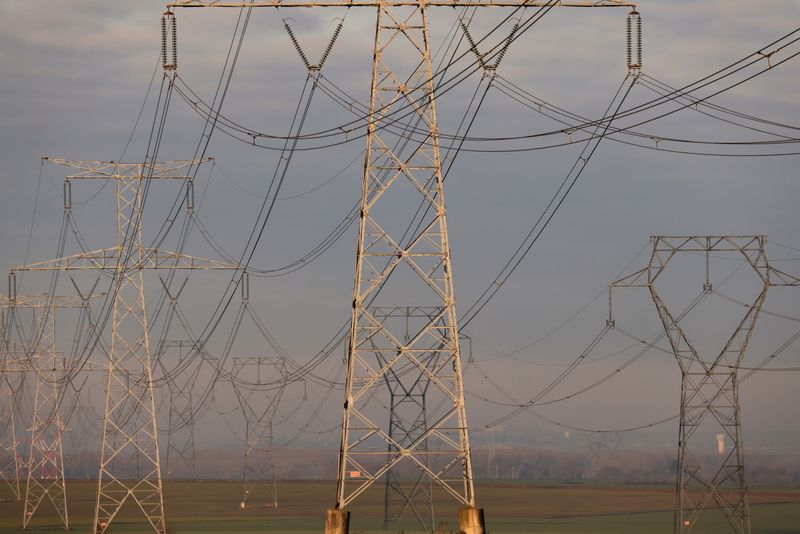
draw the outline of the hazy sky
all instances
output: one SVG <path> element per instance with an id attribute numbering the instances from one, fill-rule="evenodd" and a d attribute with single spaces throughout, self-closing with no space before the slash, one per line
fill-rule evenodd
<path id="1" fill-rule="evenodd" d="M 656 150 L 656 139 L 666 137 L 719 142 L 775 140 L 798 132 L 701 107 L 686 109 L 637 128 L 650 137 L 613 139 L 642 143 L 642 148 L 605 139 L 540 241 L 498 294 L 467 329 L 476 363 L 467 367 L 468 408 L 473 425 L 486 424 L 510 410 L 484 401 L 530 400 L 605 326 L 607 301 L 603 296 L 556 333 L 529 347 L 590 302 L 656 234 L 765 234 L 771 240 L 766 251 L 780 269 L 800 274 L 798 156 L 736 157 L 688 155 Z M 61 187 L 65 169 L 39 163 L 42 156 L 118 161 L 144 101 L 143 114 L 124 157 L 128 162 L 143 159 L 162 73 L 160 67 L 145 101 L 158 58 L 161 3 L 91 1 L 61 3 L 18 1 L 0 3 L 0 273 L 24 262 L 33 220 L 28 262 L 55 255 L 62 215 Z M 462 152 L 445 185 L 458 306 L 464 311 L 487 286 L 523 238 L 581 151 L 582 145 L 511 153 Z M 625 9 L 563 9 L 554 9 L 512 45 L 499 71 L 504 78 L 547 102 L 582 116 L 600 117 L 626 73 L 624 38 Z M 677 87 L 708 76 L 794 30 L 800 18 L 800 4 L 791 0 L 774 2 L 644 0 L 639 7 L 644 23 L 644 74 Z M 280 19 L 288 17 L 309 56 L 318 57 L 343 10 L 284 12 L 267 9 L 254 12 L 222 112 L 230 119 L 264 133 L 285 134 L 306 75 Z M 338 148 L 298 153 L 252 266 L 274 269 L 306 254 L 341 220 L 359 197 L 362 140 Z M 281 344 L 300 362 L 309 361 L 349 317 L 356 238 L 354 225 L 320 259 L 290 275 L 251 281 L 254 304 Z M 678 413 L 679 371 L 671 355 L 652 351 L 591 392 L 536 411 L 567 424 L 596 428 L 620 428 L 649 423 Z M 198 173 L 198 218 L 230 254 L 240 254 L 278 154 L 248 146 L 216 131 L 207 154 L 217 159 Z M 202 99 L 211 100 L 238 15 L 236 10 L 179 10 L 179 75 Z M 738 112 L 791 125 L 800 125 L 799 60 L 795 58 L 708 101 Z M 799 373 L 767 372 L 749 378 L 742 388 L 745 433 L 796 429 Z M 367 101 L 374 13 L 353 9 L 322 73 L 361 102 Z M 561 125 L 492 88 L 476 120 L 472 136 L 523 135 L 560 129 Z M 73 186 L 75 220 L 92 249 L 113 244 L 113 195 L 97 182 Z M 190 159 L 199 140 L 203 122 L 178 95 L 173 95 L 160 159 Z M 687 319 L 697 340 L 711 351 L 722 343 L 744 308 L 714 296 Z M 192 277 L 181 299 L 200 331 L 227 281 L 221 275 Z M 617 324 L 640 338 L 659 332 L 658 318 L 646 292 L 618 300 Z M 758 364 L 797 330 L 797 321 L 763 314 L 746 364 Z M 481 76 L 476 73 L 438 101 L 441 131 L 453 133 Z M 636 349 L 582 366 L 551 395 L 566 395 L 618 369 Z M 306 131 L 323 130 L 351 120 L 350 114 L 320 92 L 313 101 Z M 796 152 L 794 143 L 760 147 L 659 142 L 658 148 L 719 153 Z M 158 229 L 176 193 L 175 186 L 155 184 L 148 199 L 145 235 Z M 703 279 L 687 265 L 664 286 L 678 309 L 702 288 Z M 773 288 L 766 309 L 800 318 L 799 288 Z M 457 19 L 453 10 L 443 8 L 430 15 L 432 47 L 438 48 Z M 534 436 L 537 428 L 556 428 L 525 413 L 503 426 L 514 434 Z M 335 391 L 314 430 L 322 431 L 338 424 L 341 395 Z M 719 290 L 727 295 L 753 299 L 753 281 L 736 275 Z M 614 331 L 586 359 L 608 355 L 634 342 Z M 726 80 L 699 90 L 694 96 L 705 97 L 767 67 L 763 61 Z M 247 324 L 241 335 L 241 354 L 265 350 L 254 328 Z M 471 32 L 480 37 L 502 16 L 500 12 L 477 13 Z M 623 110 L 657 96 L 644 84 L 636 84 Z M 203 256 L 215 254 L 195 229 L 186 252 Z M 307 409 L 290 424 L 301 424 L 325 392 L 309 383 Z M 19 292 L 43 291 L 47 278 L 26 275 Z M 789 347 L 772 366 L 797 367 L 798 346 Z M 716 280 L 722 281 L 739 263 L 721 258 L 714 263 Z M 624 126 L 678 108 L 670 103 L 619 123 Z M 569 140 L 562 134 L 512 145 L 534 147 Z M 318 371 L 331 375 L 341 361 L 341 348 Z M 774 64 L 800 51 L 794 44 L 770 58 Z M 215 339 L 218 347 L 225 341 L 228 316 Z M 474 144 L 466 148 L 505 148 L 499 143 Z M 78 250 L 71 232 L 66 252 Z M 667 434 L 678 425 L 669 422 L 658 430 Z M 710 115 L 764 130 L 747 129 Z M 631 267 L 644 265 L 646 250 Z M 65 277 L 58 290 L 72 291 Z M 279 431 L 291 436 L 292 425 Z"/>

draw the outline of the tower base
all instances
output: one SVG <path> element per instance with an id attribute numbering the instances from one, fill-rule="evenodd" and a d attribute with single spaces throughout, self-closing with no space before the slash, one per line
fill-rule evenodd
<path id="1" fill-rule="evenodd" d="M 327 509 L 326 514 L 325 529 L 324 534 L 349 534 L 349 522 L 350 512 L 340 509 L 334 508 L 332 509 Z"/>
<path id="2" fill-rule="evenodd" d="M 484 513 L 482 508 L 463 508 L 459 510 L 459 516 L 460 530 L 465 534 L 485 534 L 485 530 Z"/>

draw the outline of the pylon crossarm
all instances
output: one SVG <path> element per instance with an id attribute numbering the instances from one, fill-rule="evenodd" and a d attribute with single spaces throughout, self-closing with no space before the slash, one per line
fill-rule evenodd
<path id="1" fill-rule="evenodd" d="M 621 278 L 611 283 L 610 288 L 638 287 L 648 287 L 649 283 L 649 276 L 650 270 L 648 266 Z"/>
<path id="2" fill-rule="evenodd" d="M 13 268 L 11 272 L 36 271 L 71 270 L 90 270 L 115 271 L 119 265 L 119 261 L 122 252 L 120 248 L 115 246 L 25 265 Z M 192 256 L 182 253 L 152 249 L 144 249 L 141 258 L 126 265 L 127 269 L 149 269 L 170 270 L 174 269 L 189 270 L 240 270 L 240 265 L 223 261 Z"/>
<path id="3" fill-rule="evenodd" d="M 786 273 L 770 266 L 768 271 L 769 275 L 769 285 L 774 286 L 800 286 L 800 278 L 796 276 Z"/>
<path id="4" fill-rule="evenodd" d="M 184 174 L 177 174 L 176 171 L 204 163 L 213 160 L 213 158 L 204 158 L 196 160 L 177 160 L 160 162 L 136 163 L 129 163 L 109 162 L 46 157 L 42 159 L 55 164 L 78 169 L 82 172 L 66 176 L 67 179 L 174 179 L 182 180 L 191 179 L 191 176 Z"/>
<path id="5" fill-rule="evenodd" d="M 654 242 L 654 250 L 660 251 L 683 252 L 744 252 L 760 254 L 763 249 L 763 244 L 766 236 L 744 236 L 726 235 L 724 236 L 652 236 L 651 238 Z"/>
<path id="6" fill-rule="evenodd" d="M 234 8 L 266 7 L 279 8 L 346 7 L 515 7 L 578 7 L 583 8 L 600 7 L 625 7 L 634 8 L 638 5 L 632 2 L 611 0 L 592 1 L 588 0 L 583 1 L 579 0 L 566 1 L 560 0 L 445 0 L 388 0 L 384 2 L 377 0 L 349 0 L 290 2 L 279 0 L 262 0 L 250 2 L 233 2 L 221 0 L 186 0 L 166 4 L 170 8 L 196 8 L 201 7 Z"/>

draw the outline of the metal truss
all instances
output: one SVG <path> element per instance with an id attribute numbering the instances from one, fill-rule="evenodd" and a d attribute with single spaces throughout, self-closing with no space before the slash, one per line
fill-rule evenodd
<path id="1" fill-rule="evenodd" d="M 336 508 L 344 508 L 389 471 L 411 465 L 434 484 L 440 486 L 465 507 L 475 507 L 472 464 L 466 418 L 451 263 L 446 218 L 426 11 L 420 4 L 407 8 L 380 4 L 377 15 L 370 106 L 358 242 L 338 480 Z M 435 417 L 430 417 L 405 440 L 392 434 L 376 405 L 386 393 L 386 378 L 403 376 L 410 373 L 425 376 L 427 394 L 441 405 Z M 405 143 L 394 135 L 375 126 L 396 108 L 410 105 L 414 112 L 411 120 L 428 133 L 421 143 Z M 413 323 L 408 341 L 404 341 L 406 324 L 401 318 L 374 316 L 372 307 L 401 306 L 405 304 L 436 309 L 431 317 Z M 417 234 L 408 240 L 395 220 L 413 219 L 418 203 L 423 214 Z M 412 279 L 394 283 L 399 273 Z M 436 462 L 432 461 L 431 450 L 436 451 Z"/>
<path id="2" fill-rule="evenodd" d="M 194 388 L 204 362 L 215 359 L 209 355 L 200 347 L 188 321 L 179 307 L 178 299 L 188 280 L 187 277 L 176 293 L 172 293 L 162 279 L 162 284 L 170 301 L 161 336 L 155 354 L 155 358 L 164 376 L 169 376 L 169 369 L 166 363 L 167 358 L 176 353 L 178 366 L 186 366 L 185 358 L 191 355 L 199 355 L 198 362 L 187 367 L 179 376 L 171 377 L 167 380 L 169 412 L 168 418 L 167 445 L 164 469 L 168 476 L 174 471 L 185 473 L 192 479 L 196 478 L 196 454 L 194 424 L 195 417 L 193 399 Z M 170 332 L 172 325 L 177 320 L 184 332 L 180 339 L 175 338 Z"/>
<path id="3" fill-rule="evenodd" d="M 65 428 L 60 417 L 60 394 L 58 373 L 67 367 L 67 359 L 56 352 L 55 333 L 55 316 L 57 308 L 83 308 L 87 303 L 85 299 L 66 296 L 52 296 L 44 294 L 16 295 L 12 285 L 11 294 L 0 296 L 0 307 L 3 311 L 4 323 L 2 382 L 0 393 L 5 408 L 2 422 L 6 429 L 3 438 L 3 450 L 8 453 L 8 460 L 4 462 L 0 475 L 11 490 L 17 501 L 21 500 L 22 494 L 19 486 L 21 467 L 25 466 L 26 476 L 23 528 L 27 527 L 41 503 L 46 500 L 51 503 L 65 527 L 69 529 L 61 435 Z M 33 414 L 30 432 L 30 447 L 27 463 L 18 451 L 14 416 L 18 403 L 15 393 L 21 384 L 12 387 L 14 373 L 21 378 L 27 375 L 34 376 L 36 383 Z M 34 309 L 34 345 L 26 349 L 11 344 L 12 316 L 20 308 Z"/>
<path id="4" fill-rule="evenodd" d="M 702 512 L 709 507 L 720 507 L 735 533 L 747 534 L 751 533 L 748 499 L 742 447 L 738 371 L 754 329 L 769 286 L 799 286 L 800 279 L 769 266 L 764 248 L 765 236 L 653 236 L 652 251 L 647 266 L 614 282 L 611 287 L 645 287 L 649 290 L 682 374 L 678 465 L 674 530 L 675 534 L 686 534 L 693 530 Z M 746 261 L 761 281 L 761 289 L 720 352 L 707 359 L 698 352 L 658 292 L 655 283 L 675 256 L 680 253 L 706 254 L 706 278 L 704 290 L 710 292 L 712 288 L 709 271 L 709 257 L 711 253 L 738 256 Z M 703 422 L 716 425 L 721 433 L 732 441 L 731 449 L 710 473 L 701 463 L 695 433 Z"/>
<path id="5" fill-rule="evenodd" d="M 412 368 L 402 375 L 393 367 L 383 377 L 389 392 L 389 435 L 393 441 L 404 447 L 413 443 L 428 428 L 426 399 L 430 381 L 427 374 Z M 384 529 L 410 513 L 426 531 L 434 531 L 435 518 L 432 494 L 432 482 L 423 471 L 417 470 L 410 479 L 394 469 L 386 471 L 384 497 Z M 421 322 L 428 323 L 440 316 L 440 308 L 396 307 L 392 308 L 371 308 L 371 314 L 382 322 L 402 321 L 406 324 L 402 340 L 405 344 L 411 340 L 413 328 Z M 417 447 L 418 452 L 424 459 L 429 453 L 428 440 L 424 439 Z M 394 355 L 382 353 L 377 346 L 373 345 L 379 360 L 385 364 Z M 387 450 L 387 461 L 397 454 L 400 450 L 393 444 L 389 444 Z M 421 355 L 420 360 L 438 359 L 440 352 L 434 351 L 429 355 Z"/>
<path id="6" fill-rule="evenodd" d="M 11 272 L 43 270 L 107 270 L 113 274 L 115 290 L 112 314 L 112 328 L 105 396 L 105 407 L 93 532 L 97 534 L 107 532 L 120 510 L 130 501 L 143 514 L 153 530 L 161 534 L 166 532 L 162 483 L 152 371 L 152 362 L 145 302 L 144 269 L 177 269 L 200 270 L 216 269 L 239 270 L 238 265 L 196 258 L 175 252 L 164 253 L 144 247 L 142 237 L 142 182 L 153 180 L 183 180 L 186 184 L 187 210 L 192 208 L 192 177 L 178 172 L 208 160 L 187 160 L 152 163 L 121 163 L 45 158 L 51 162 L 81 171 L 66 177 L 64 189 L 65 210 L 71 210 L 71 181 L 90 179 L 114 180 L 116 186 L 116 242 L 114 247 L 18 267 Z"/>
<path id="7" fill-rule="evenodd" d="M 18 451 L 15 414 L 17 403 L 17 390 L 12 383 L 12 377 L 6 372 L 9 365 L 10 351 L 11 318 L 8 309 L 0 309 L 2 321 L 0 332 L 0 488 L 7 488 L 11 494 L 11 500 L 16 501 L 21 500 L 20 483 L 20 457 Z M 0 502 L 7 499 L 0 497 Z"/>
<path id="8" fill-rule="evenodd" d="M 245 421 L 245 435 L 242 478 L 242 498 L 239 508 L 244 509 L 248 507 L 257 487 L 262 487 L 267 490 L 271 506 L 278 508 L 278 494 L 273 452 L 273 420 L 287 383 L 288 374 L 285 357 L 234 357 L 231 375 L 234 391 Z M 268 398 L 264 398 L 264 387 L 259 385 L 262 381 L 262 377 L 270 382 L 277 384 L 266 392 Z"/>
<path id="9" fill-rule="evenodd" d="M 189 478 L 196 479 L 196 454 L 194 428 L 194 416 L 192 392 L 201 367 L 197 365 L 188 372 L 168 381 L 169 409 L 167 439 L 167 446 L 164 469 L 168 477 L 173 471 L 187 473 Z M 196 342 L 182 340 L 172 341 L 164 340 L 159 345 L 156 358 L 166 375 L 166 369 L 163 362 L 164 355 L 173 350 L 178 350 L 179 365 L 189 354 L 197 351 Z"/>
<path id="10" fill-rule="evenodd" d="M 20 385 L 6 369 L 8 365 L 7 356 L 7 351 L 3 350 L 0 377 L 0 487 L 7 488 L 11 495 L 11 500 L 16 501 L 21 500 L 20 475 L 23 462 L 19 450 L 16 432 L 16 420 L 15 413 L 18 405 L 17 400 Z M 0 502 L 7 499 L 0 497 Z"/>
<path id="11" fill-rule="evenodd" d="M 23 520 L 23 528 L 27 528 L 34 515 L 44 501 L 50 501 L 65 529 L 69 529 L 69 519 L 62 444 L 62 434 L 65 430 L 60 411 L 60 392 L 58 371 L 59 363 L 59 356 L 56 350 L 55 322 L 56 306 L 54 301 L 49 307 L 42 310 L 37 333 L 38 340 L 32 363 L 38 367 L 50 366 L 49 372 L 36 372 L 37 378 L 32 422 L 30 430 L 31 434 L 30 451 L 28 460 L 27 479 Z"/>

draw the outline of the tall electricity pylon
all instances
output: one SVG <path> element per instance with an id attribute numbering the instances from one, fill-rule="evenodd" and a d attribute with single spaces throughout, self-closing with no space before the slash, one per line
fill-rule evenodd
<path id="1" fill-rule="evenodd" d="M 636 7 L 633 3 L 614 0 L 599 1 L 455 0 L 260 0 L 246 1 L 186 0 L 170 3 L 167 7 L 268 7 L 272 8 L 311 7 L 369 7 L 377 10 L 374 42 L 368 123 L 348 355 L 348 361 L 335 508 L 327 511 L 326 533 L 347 533 L 349 526 L 348 505 L 398 464 L 412 465 L 461 504 L 460 527 L 468 534 L 484 533 L 483 511 L 476 508 L 464 393 L 453 280 L 447 225 L 428 27 L 427 7 L 449 7 Z M 404 444 L 390 435 L 384 402 L 382 409 L 376 395 L 386 400 L 385 376 L 397 370 L 414 368 L 430 381 L 428 404 L 442 407 L 429 418 L 414 440 Z M 371 306 L 404 306 L 437 308 L 433 321 L 415 331 L 408 342 L 402 342 L 402 332 L 372 315 Z M 409 142 L 403 135 L 381 126 L 395 115 L 401 116 L 402 127 L 421 131 L 420 140 Z M 406 234 L 408 221 L 419 223 L 417 234 Z M 434 365 L 423 357 L 433 350 L 439 353 Z M 381 362 L 381 354 L 392 355 Z"/>
<path id="2" fill-rule="evenodd" d="M 33 327 L 32 340 L 29 344 L 22 340 L 15 350 L 7 351 L 8 358 L 4 370 L 6 374 L 28 374 L 36 380 L 33 411 L 30 432 L 30 446 L 28 459 L 23 518 L 23 529 L 28 527 L 34 515 L 45 500 L 49 501 L 58 515 L 65 529 L 69 529 L 69 517 L 67 503 L 62 437 L 65 427 L 61 417 L 61 401 L 63 397 L 63 383 L 71 369 L 71 358 L 58 352 L 56 344 L 56 309 L 86 309 L 91 295 L 85 297 L 54 296 L 39 294 L 20 296 L 13 292 L 8 297 L 0 296 L 0 306 L 11 315 L 22 309 L 33 310 Z"/>
<path id="3" fill-rule="evenodd" d="M 143 274 L 144 269 L 239 270 L 239 266 L 219 261 L 198 258 L 178 252 L 169 252 L 145 247 L 142 238 L 143 183 L 155 180 L 180 180 L 186 183 L 187 209 L 192 209 L 192 178 L 178 171 L 199 164 L 203 161 L 183 161 L 140 163 L 120 163 L 44 158 L 51 162 L 80 170 L 65 179 L 65 210 L 71 210 L 71 181 L 76 180 L 113 180 L 116 185 L 116 243 L 113 247 L 101 249 L 18 267 L 11 271 L 98 270 L 112 275 L 114 295 L 111 338 L 105 396 L 105 407 L 93 533 L 101 534 L 107 531 L 123 506 L 130 500 L 140 510 L 154 531 L 163 534 L 166 530 L 150 349 Z M 124 464 L 140 466 L 133 477 Z"/>
<path id="4" fill-rule="evenodd" d="M 76 297 L 65 297 L 42 295 L 20 296 L 12 295 L 10 301 L 2 303 L 16 309 L 29 308 L 34 310 L 35 320 L 34 345 L 23 364 L 36 379 L 34 407 L 30 431 L 30 447 L 27 465 L 27 479 L 22 527 L 26 529 L 43 501 L 48 500 L 58 515 L 65 529 L 69 529 L 69 519 L 63 458 L 62 435 L 65 429 L 61 416 L 61 374 L 68 368 L 68 357 L 60 356 L 56 347 L 56 308 L 83 308 L 86 304 L 84 300 Z"/>
<path id="5" fill-rule="evenodd" d="M 273 421 L 287 382 L 288 375 L 285 357 L 234 357 L 231 375 L 234 391 L 245 421 L 245 435 L 242 478 L 242 498 L 239 508 L 244 509 L 248 507 L 257 487 L 265 487 L 271 500 L 270 505 L 278 508 L 278 494 L 273 452 Z M 270 382 L 266 398 L 261 395 L 263 386 L 259 387 L 262 377 Z"/>
<path id="6" fill-rule="evenodd" d="M 614 282 L 610 287 L 647 287 L 649 291 L 682 374 L 678 465 L 674 522 L 674 533 L 681 534 L 691 533 L 705 508 L 719 506 L 736 534 L 751 533 L 747 490 L 742 446 L 738 372 L 768 290 L 772 286 L 800 286 L 800 279 L 777 270 L 768 263 L 764 248 L 765 236 L 652 236 L 652 254 L 647 266 Z M 709 264 L 710 254 L 732 256 L 744 260 L 758 276 L 761 289 L 722 349 L 708 358 L 700 354 L 680 324 L 681 316 L 675 316 L 668 308 L 656 287 L 656 282 L 677 254 L 706 254 L 706 275 L 704 291 L 712 292 Z M 700 458 L 703 447 L 695 435 L 702 422 L 708 424 L 731 440 L 731 448 L 718 464 L 709 471 Z"/>
<path id="7" fill-rule="evenodd" d="M 21 500 L 20 476 L 21 466 L 21 457 L 16 432 L 16 411 L 18 407 L 18 395 L 21 384 L 8 371 L 11 355 L 10 335 L 11 329 L 10 316 L 8 308 L 2 308 L 2 336 L 0 348 L 0 456 L 0 486 L 8 488 L 11 494 L 11 500 L 16 501 Z M 0 502 L 6 499 L 0 496 Z"/>
<path id="8" fill-rule="evenodd" d="M 193 393 L 196 382 L 204 363 L 213 359 L 200 345 L 187 319 L 179 306 L 178 299 L 188 280 L 188 276 L 174 295 L 162 279 L 162 284 L 170 302 L 155 356 L 162 373 L 167 379 L 169 412 L 168 419 L 167 444 L 164 468 L 168 477 L 173 471 L 185 473 L 189 478 L 196 479 L 196 453 L 194 428 L 195 412 Z M 177 376 L 170 376 L 167 358 L 177 351 L 177 364 L 184 370 Z M 177 338 L 171 331 L 176 319 L 184 333 Z M 197 362 L 188 362 L 189 357 L 195 357 Z"/>
<path id="9" fill-rule="evenodd" d="M 392 368 L 382 377 L 389 392 L 389 435 L 393 441 L 404 447 L 413 444 L 428 427 L 427 400 L 430 381 L 428 374 L 413 367 Z M 385 476 L 384 503 L 384 530 L 388 528 L 410 512 L 425 531 L 433 531 L 435 522 L 433 499 L 433 482 L 422 471 L 416 470 L 411 476 L 396 469 L 389 469 Z M 407 307 L 385 308 L 372 307 L 370 314 L 384 324 L 391 322 L 398 324 L 403 333 L 401 340 L 408 344 L 421 325 L 437 320 L 438 308 L 413 308 Z M 429 354 L 419 356 L 422 361 L 434 360 L 429 363 L 435 367 L 441 350 L 432 350 Z M 373 347 L 381 362 L 389 362 L 395 353 L 382 353 L 376 342 Z M 421 455 L 429 454 L 427 438 L 416 447 Z M 387 447 L 387 460 L 398 453 L 398 447 L 390 443 Z M 437 346 L 431 349 L 441 349 Z"/>

